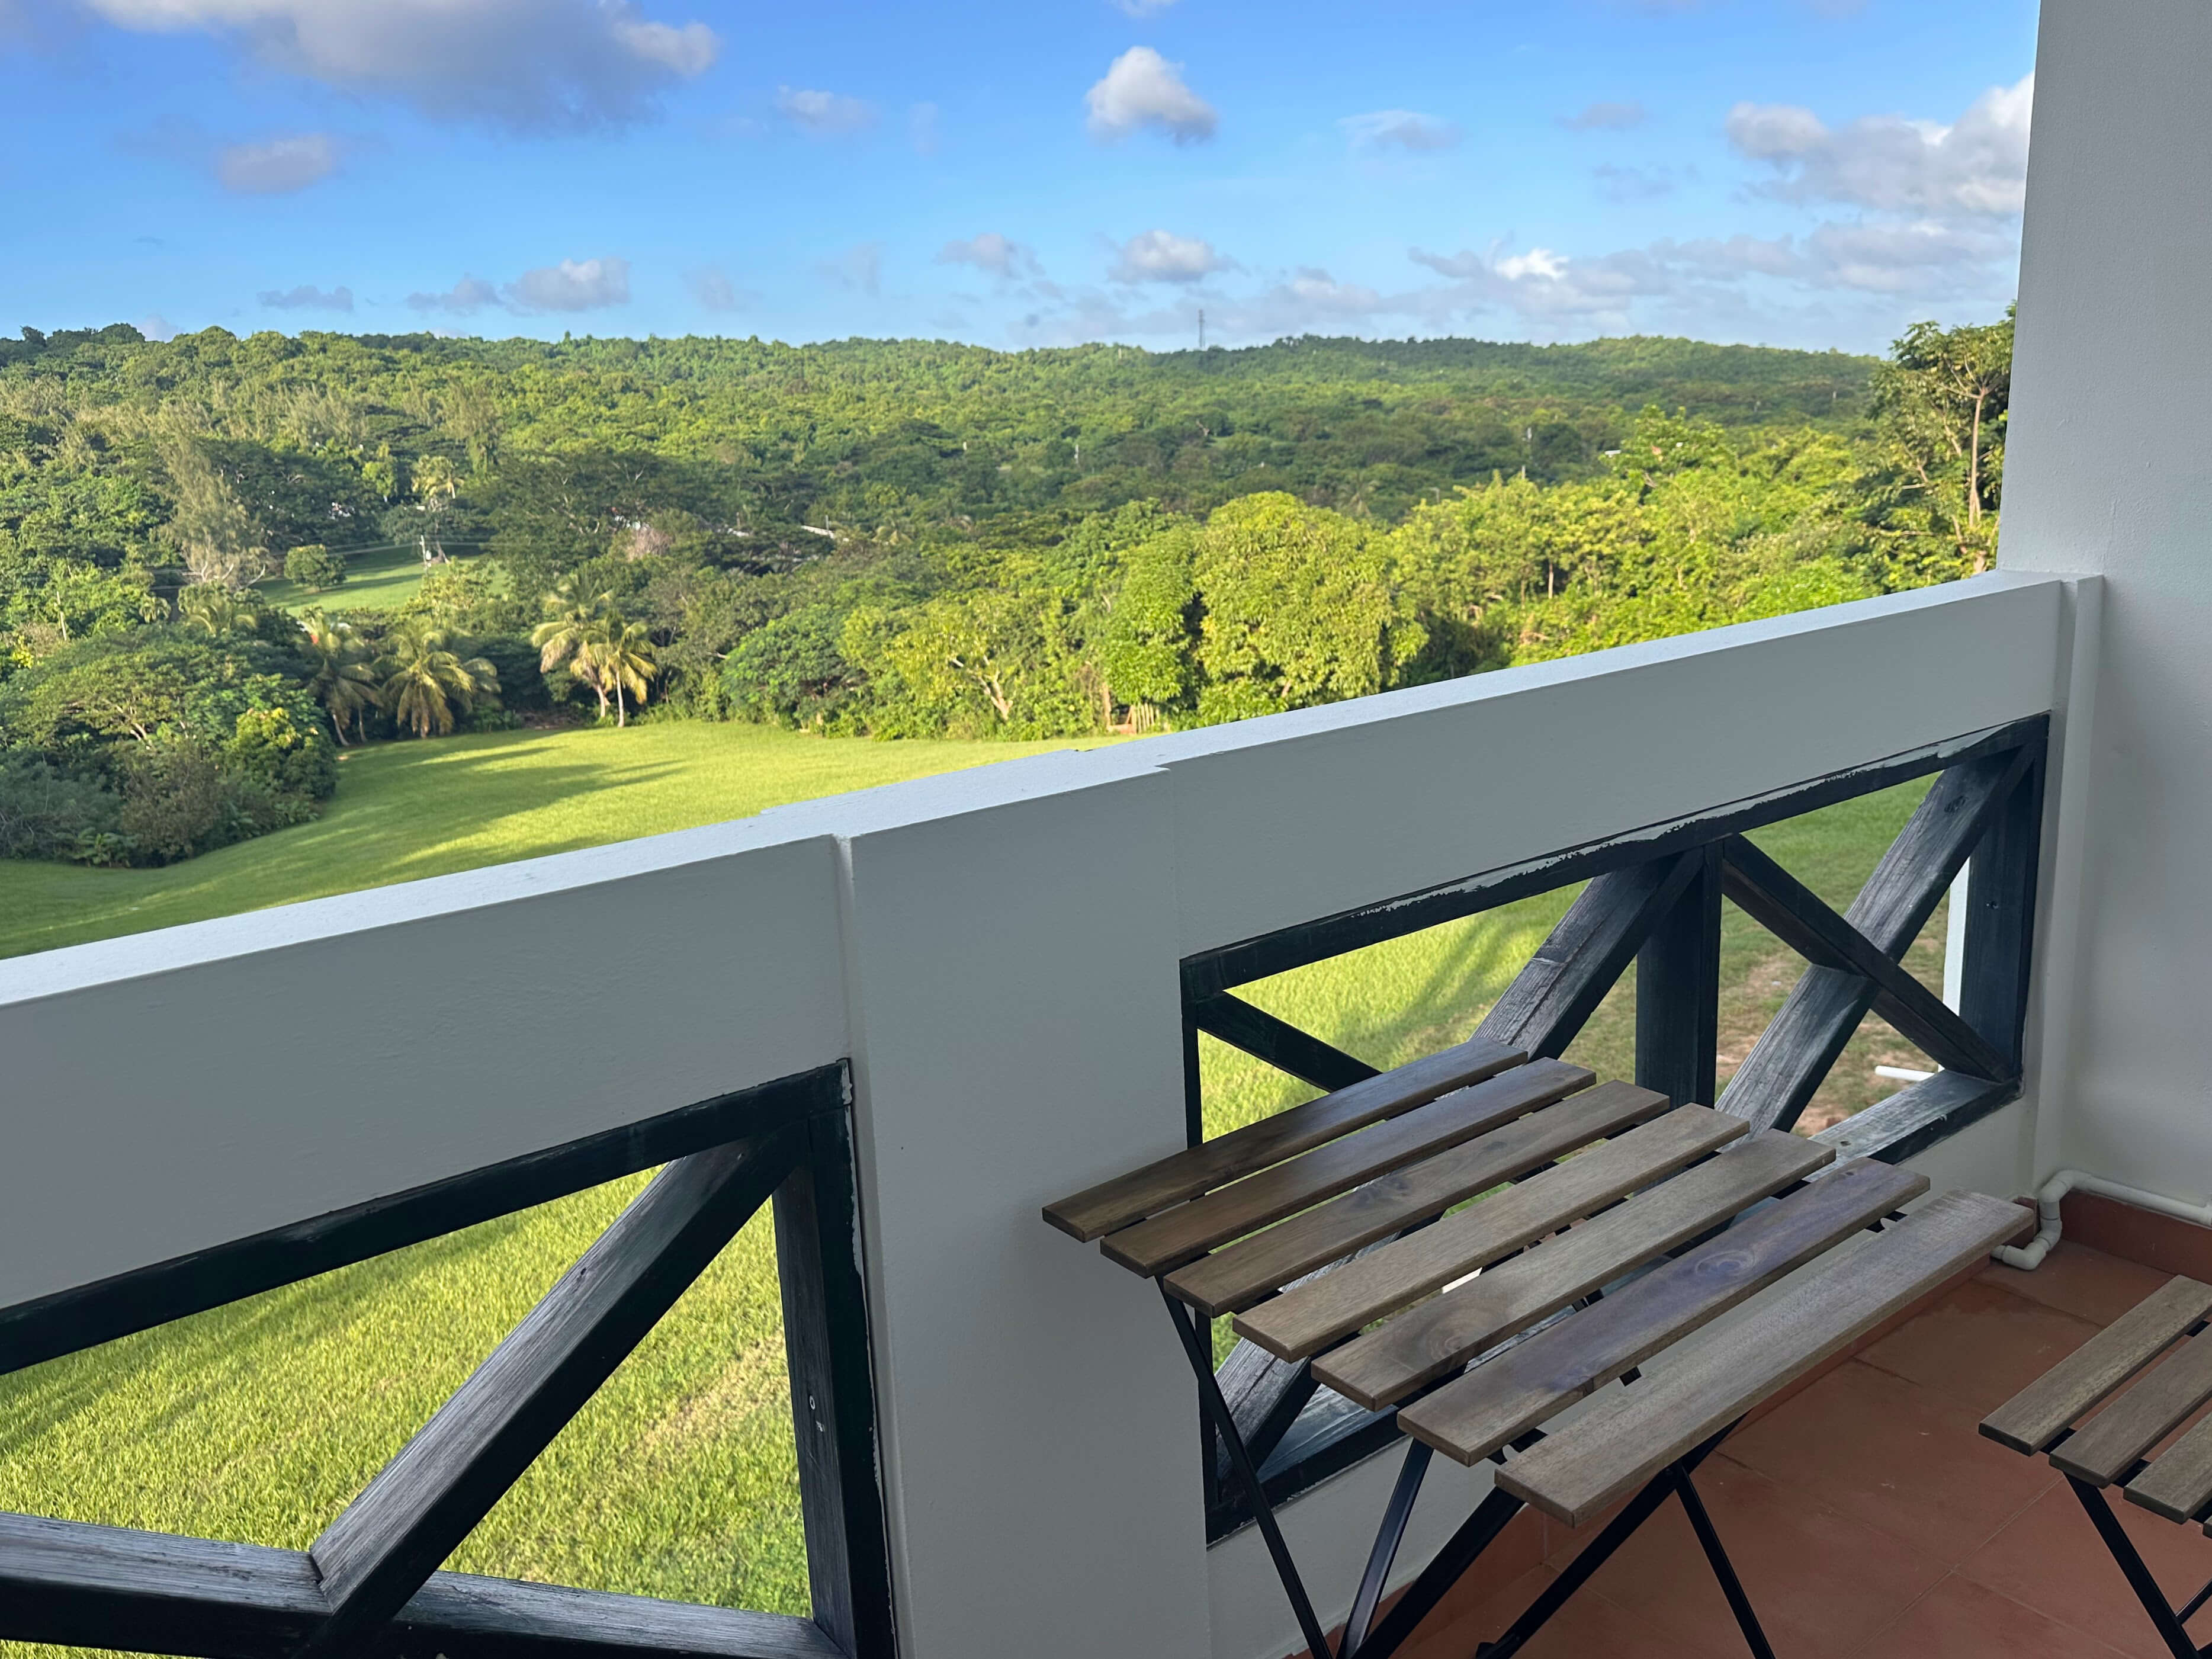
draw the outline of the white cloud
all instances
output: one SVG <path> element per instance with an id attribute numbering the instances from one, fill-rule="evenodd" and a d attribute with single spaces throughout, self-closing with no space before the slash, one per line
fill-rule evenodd
<path id="1" fill-rule="evenodd" d="M 881 292 L 883 244 L 874 240 L 855 245 L 817 264 L 817 274 L 836 284 L 874 296 Z"/>
<path id="2" fill-rule="evenodd" d="M 926 156 L 935 155 L 942 144 L 941 112 L 936 103 L 925 101 L 914 104 L 908 111 L 908 137 L 910 145 L 917 154 Z"/>
<path id="3" fill-rule="evenodd" d="M 268 308 L 326 310 L 351 313 L 355 307 L 354 295 L 349 286 L 340 285 L 326 292 L 313 285 L 302 284 L 288 290 L 263 290 L 256 296 L 260 305 Z"/>
<path id="4" fill-rule="evenodd" d="M 398 98 L 435 117 L 486 118 L 518 127 L 578 126 L 636 118 L 648 112 L 656 94 L 706 71 L 720 51 L 716 34 L 703 23 L 668 24 L 642 18 L 629 0 L 83 0 L 96 14 L 119 27 L 142 33 L 210 34 L 234 43 L 258 63 L 348 92 Z"/>
<path id="5" fill-rule="evenodd" d="M 1892 115 L 1863 118 L 1832 130 L 1810 110 L 1791 106 L 1736 105 L 1727 120 L 1728 137 L 1740 153 L 1771 165 L 1777 176 L 1762 187 L 1762 192 L 1783 200 L 1845 204 L 1882 211 L 1948 216 L 2018 215 L 2023 205 L 2033 83 L 2032 74 L 2009 88 L 1991 88 L 1950 125 Z"/>
<path id="6" fill-rule="evenodd" d="M 1674 169 L 1665 167 L 1648 168 L 1601 163 L 1592 170 L 1600 195 L 1610 202 L 1623 203 L 1655 199 L 1672 193 L 1678 187 L 1679 178 Z"/>
<path id="7" fill-rule="evenodd" d="M 1152 229 L 1132 237 L 1120 246 L 1109 274 L 1114 281 L 1127 284 L 1164 282 L 1182 283 L 1197 282 L 1213 273 L 1233 268 L 1234 264 L 1203 239 L 1180 236 L 1162 229 Z"/>
<path id="8" fill-rule="evenodd" d="M 1168 9 L 1176 3 L 1177 0 L 1112 0 L 1117 9 L 1131 17 L 1143 18 L 1157 15 Z"/>
<path id="9" fill-rule="evenodd" d="M 1435 152 L 1455 147 L 1462 136 L 1457 125 L 1437 117 L 1410 111 L 1393 109 L 1347 117 L 1339 122 L 1356 147 L 1369 149 L 1395 147 L 1415 152 Z"/>
<path id="10" fill-rule="evenodd" d="M 240 194 L 284 194 L 301 191 L 330 175 L 338 167 L 338 148 L 329 134 L 320 132 L 282 136 L 258 142 L 234 143 L 220 149 L 216 157 L 216 175 L 224 190 Z"/>
<path id="11" fill-rule="evenodd" d="M 616 256 L 580 260 L 563 259 L 556 264 L 527 270 L 503 289 L 503 297 L 511 307 L 525 311 L 580 312 L 626 304 L 629 298 L 629 261 Z"/>
<path id="12" fill-rule="evenodd" d="M 820 89 L 797 89 L 780 87 L 774 101 L 776 111 L 795 127 L 812 137 L 831 137 L 849 135 L 873 126 L 878 116 L 873 106 L 859 99 Z"/>
<path id="13" fill-rule="evenodd" d="M 173 337 L 177 330 L 160 313 L 151 313 L 138 320 L 136 325 L 145 338 L 155 342 L 167 341 Z"/>
<path id="14" fill-rule="evenodd" d="M 410 308 L 423 313 L 437 313 L 451 315 L 471 315 L 501 303 L 498 290 L 492 283 L 465 275 L 453 289 L 442 294 L 422 292 L 410 293 L 404 303 Z"/>
<path id="15" fill-rule="evenodd" d="M 1670 291 L 1664 270 L 1648 252 L 1638 249 L 1587 261 L 1540 246 L 1516 254 L 1463 252 L 1445 257 L 1415 249 L 1411 256 L 1416 262 L 1454 280 L 1455 289 L 1443 297 L 1464 308 L 1507 308 L 1527 320 L 1550 324 L 1584 322 L 1605 328 L 1627 327 L 1632 301 Z"/>
<path id="16" fill-rule="evenodd" d="M 708 310 L 720 313 L 737 311 L 756 302 L 759 296 L 750 291 L 738 289 L 720 265 L 709 264 L 685 272 L 684 283 L 696 302 Z"/>
<path id="17" fill-rule="evenodd" d="M 1638 100 L 1601 100 L 1590 103 L 1575 115 L 1559 118 L 1559 125 L 1571 131 L 1625 131 L 1641 125 L 1649 118 L 1648 112 Z"/>
<path id="18" fill-rule="evenodd" d="M 1152 47 L 1137 46 L 1121 54 L 1086 94 L 1089 130 L 1096 139 L 1114 143 L 1140 129 L 1152 128 L 1167 134 L 1179 144 L 1211 139 L 1218 128 L 1218 112 L 1184 82 L 1179 64 L 1170 64 Z"/>
<path id="19" fill-rule="evenodd" d="M 1038 274 L 1042 269 L 1032 250 L 995 232 L 983 232 L 968 240 L 946 241 L 936 257 L 939 264 L 968 264 L 1001 278 L 1010 279 Z"/>

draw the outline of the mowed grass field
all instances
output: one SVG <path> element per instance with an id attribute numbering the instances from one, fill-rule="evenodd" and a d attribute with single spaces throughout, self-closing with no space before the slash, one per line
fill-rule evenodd
<path id="1" fill-rule="evenodd" d="M 338 588 L 320 592 L 309 591 L 277 575 L 255 584 L 254 592 L 267 605 L 294 610 L 313 605 L 330 610 L 394 610 L 419 591 L 425 568 L 419 550 L 412 545 L 348 556 L 346 580 Z"/>
<path id="2" fill-rule="evenodd" d="M 0 1508 L 299 1547 L 314 1537 L 583 1249 L 643 1181 L 641 1176 L 0 1379 Z M 11 953 L 714 821 L 786 802 L 1023 753 L 1002 744 L 878 744 L 738 727 L 676 725 L 501 734 L 380 747 L 347 758 L 340 794 L 324 820 L 159 872 L 0 863 L 0 952 Z M 764 1216 L 750 1227 L 452 1559 L 454 1569 L 803 1613 L 805 1570 L 771 1233 Z M 1465 1036 L 1572 897 L 1562 892 L 1244 988 L 1243 994 L 1377 1065 L 1395 1064 Z M 1759 833 L 1760 843 L 1832 902 L 1845 903 L 1918 799 L 1912 785 Z M 1723 1077 L 1796 978 L 1795 961 L 1731 908 L 1723 924 Z M 1206 1054 L 1208 1126 L 1217 1133 L 1313 1092 L 1209 1040 Z M 1871 1068 L 1912 1052 L 1870 1020 L 1810 1115 L 1826 1122 L 1889 1091 Z M 1632 1070 L 1633 991 L 1616 991 L 1570 1054 L 1607 1076 Z M 1931 984 L 1941 980 L 1941 912 L 1907 960 Z M 0 1643 L 8 1659 L 59 1651 Z"/>
<path id="3" fill-rule="evenodd" d="M 343 755 L 338 792 L 319 820 L 161 869 L 109 871 L 41 862 L 0 860 L 0 957 L 13 955 L 744 817 L 771 806 L 1070 745 L 823 738 L 762 726 L 673 721 L 632 726 L 509 732 L 371 745 Z"/>

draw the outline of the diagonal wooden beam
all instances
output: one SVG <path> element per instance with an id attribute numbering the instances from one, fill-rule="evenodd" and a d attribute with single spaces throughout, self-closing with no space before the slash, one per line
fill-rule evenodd
<path id="1" fill-rule="evenodd" d="M 1900 957 L 1928 920 L 2033 757 L 2029 748 L 1971 761 L 1942 773 L 1844 915 L 1850 926 L 1892 961 Z M 1761 1127 L 1788 1128 L 1796 1123 L 1874 1001 L 1875 984 L 1854 971 L 1818 965 L 1808 968 L 1725 1089 L 1719 1107 Z"/>
<path id="2" fill-rule="evenodd" d="M 301 1658 L 344 1653 L 397 1614 L 792 1170 L 805 1146 L 803 1129 L 792 1128 L 699 1152 L 667 1165 L 309 1549 L 331 1613 Z"/>
<path id="3" fill-rule="evenodd" d="M 2014 1071 L 2011 1061 L 1925 987 L 1765 853 L 1739 836 L 1723 842 L 1724 891 L 1746 913 L 1814 964 L 1856 974 L 1873 986 L 1872 1009 L 1945 1068 L 1991 1079 L 2009 1080 Z"/>
<path id="4" fill-rule="evenodd" d="M 1558 1058 L 1636 957 L 1644 940 L 1705 866 L 1703 849 L 1694 849 L 1593 878 L 1478 1027 L 1478 1035 L 1524 1051 L 1533 1057 Z"/>
<path id="5" fill-rule="evenodd" d="M 1198 1028 L 1264 1061 L 1325 1091 L 1334 1091 L 1380 1074 L 1378 1069 L 1224 990 L 1193 1002 L 1190 1018 Z"/>

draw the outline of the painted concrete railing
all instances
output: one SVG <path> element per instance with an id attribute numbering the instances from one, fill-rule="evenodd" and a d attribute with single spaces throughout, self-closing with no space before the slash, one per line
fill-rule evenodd
<path id="1" fill-rule="evenodd" d="M 1008 1640 L 1054 1655 L 1261 1656 L 1293 1639 L 1256 1540 L 1241 1533 L 1209 1549 L 1190 1378 L 1124 1274 L 1040 1238 L 1039 1203 L 1185 1144 L 1184 960 L 2049 714 L 2052 766 L 2040 866 L 2045 933 L 2070 915 L 2065 714 L 2099 600 L 2095 583 L 2000 577 L 1089 753 L 1063 753 L 776 811 L 739 823 L 0 963 L 0 1310 L 34 1302 L 799 1074 L 847 1066 L 897 1650 L 914 1659 L 1003 1650 Z M 2047 975 L 2029 999 L 2022 1098 L 1923 1155 L 1922 1168 L 1996 1191 L 2027 1184 Z M 1369 1462 L 1304 1494 L 1283 1522 L 1319 1582 L 1338 1564 L 1347 1598 L 1360 1565 L 1344 1515 L 1375 1513 L 1390 1472 Z M 1476 1474 L 1432 1482 L 1407 1539 L 1409 1568 L 1480 1494 Z M 326 1025 L 263 1020 L 250 1066 L 229 1048 L 237 1010 L 292 1006 L 305 988 L 349 1018 Z M 574 941 L 592 941 L 594 1013 L 579 1018 Z"/>

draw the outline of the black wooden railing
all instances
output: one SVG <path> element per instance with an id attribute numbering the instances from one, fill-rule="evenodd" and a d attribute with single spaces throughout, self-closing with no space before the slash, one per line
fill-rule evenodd
<path id="1" fill-rule="evenodd" d="M 730 1659 L 889 1659 L 896 1650 L 849 1121 L 849 1074 L 842 1063 L 767 1084 L 507 1163 L 0 1312 L 0 1373 L 81 1349 L 647 1169 L 665 1166 L 531 1313 L 306 1553 L 22 1516 L 0 1514 L 0 1638 L 235 1659 L 363 1656 L 586 1659 L 712 1653 Z M 810 1620 L 435 1571 L 761 1206 L 773 1201 L 813 1616 Z"/>
<path id="2" fill-rule="evenodd" d="M 1582 881 L 1589 884 L 1479 1025 L 1478 1033 L 1540 1056 L 1560 1055 L 1632 962 L 1637 970 L 1636 1081 L 1683 1102 L 1711 1103 L 1764 1128 L 1792 1128 L 1869 1011 L 1877 1012 L 1941 1069 L 1820 1134 L 1843 1154 L 1898 1162 L 1924 1150 L 2019 1095 L 2047 757 L 2048 716 L 2038 716 L 1566 851 L 1199 954 L 1182 963 L 1187 1124 L 1192 1145 L 1203 1139 L 1198 1034 L 1205 1031 L 1322 1090 L 1374 1076 L 1376 1068 L 1234 995 L 1232 988 Z M 1309 1370 L 1241 1341 L 1219 1370 L 1220 1383 L 1273 1502 L 1280 1503 L 1397 1438 L 1394 1413 L 1368 1413 L 1316 1384 Z M 1839 915 L 1744 837 L 1747 831 L 1935 773 L 1929 793 L 1845 913 Z M 1716 1102 L 1721 905 L 1724 896 L 1807 960 L 1807 969 Z M 1970 859 L 1960 1004 L 1954 1012 L 1898 964 Z M 1227 1475 L 1226 1452 L 1206 1434 L 1209 1533 L 1220 1538 L 1251 1518 Z"/>

